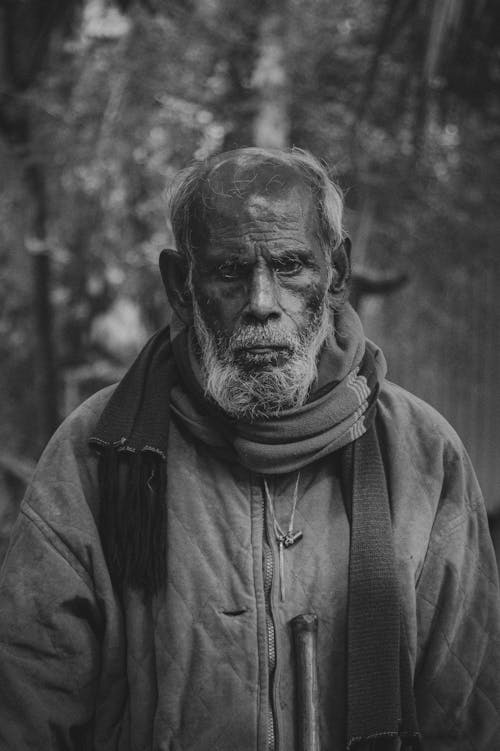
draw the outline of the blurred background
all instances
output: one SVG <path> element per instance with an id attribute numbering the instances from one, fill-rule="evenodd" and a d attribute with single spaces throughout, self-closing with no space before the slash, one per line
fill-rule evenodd
<path id="1" fill-rule="evenodd" d="M 244 145 L 299 146 L 323 159 L 346 193 L 346 222 L 353 241 L 354 278 L 352 296 L 370 337 L 382 346 L 389 363 L 389 377 L 436 406 L 459 432 L 475 464 L 492 520 L 500 511 L 500 347 L 500 255 L 500 4 L 495 0 L 336 0 L 121 0 L 0 0 L 0 408 L 0 556 L 33 462 L 62 418 L 91 392 L 118 379 L 150 333 L 169 319 L 157 267 L 159 250 L 171 241 L 165 218 L 165 192 L 178 168 L 216 151 Z"/>

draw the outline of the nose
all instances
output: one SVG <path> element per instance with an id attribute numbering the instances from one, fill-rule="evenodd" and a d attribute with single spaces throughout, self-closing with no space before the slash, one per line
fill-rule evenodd
<path id="1" fill-rule="evenodd" d="M 247 307 L 247 313 L 249 317 L 256 319 L 260 322 L 265 322 L 270 318 L 276 318 L 280 316 L 280 310 L 276 284 L 273 273 L 267 266 L 259 265 L 253 271 L 250 283 L 249 296 Z"/>

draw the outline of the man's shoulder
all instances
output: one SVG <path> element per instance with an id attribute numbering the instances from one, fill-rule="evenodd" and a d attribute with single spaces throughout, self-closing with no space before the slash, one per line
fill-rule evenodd
<path id="1" fill-rule="evenodd" d="M 381 447 L 394 499 L 401 499 L 401 509 L 408 511 L 407 498 L 411 499 L 411 514 L 421 514 L 427 518 L 430 531 L 435 516 L 440 508 L 444 526 L 469 518 L 471 514 L 484 513 L 484 507 L 480 488 L 466 448 L 454 429 L 434 407 L 397 385 L 387 382 L 381 390 L 379 399 L 378 424 Z M 405 511 L 401 515 L 403 528 L 409 520 Z M 409 528 L 416 529 L 414 518 Z"/>
<path id="2" fill-rule="evenodd" d="M 450 481 L 450 477 L 461 478 L 464 494 L 474 498 L 478 495 L 477 482 L 466 447 L 451 424 L 432 406 L 403 388 L 388 381 L 384 385 L 379 396 L 378 422 L 383 450 L 390 464 L 405 467 L 410 474 L 417 473 L 418 482 L 440 485 Z"/>
<path id="3" fill-rule="evenodd" d="M 96 426 L 106 405 L 113 393 L 117 384 L 113 384 L 102 389 L 92 395 L 83 402 L 66 417 L 57 430 L 50 442 L 69 442 L 77 445 L 84 444 L 86 445 Z"/>
<path id="4" fill-rule="evenodd" d="M 393 382 L 386 380 L 381 389 L 379 396 L 379 412 L 383 421 L 390 424 L 390 428 L 402 436 L 407 435 L 414 440 L 444 444 L 459 451 L 463 451 L 463 444 L 455 430 L 442 414 L 438 410 L 422 399 Z"/>
<path id="5" fill-rule="evenodd" d="M 79 561 L 86 560 L 87 553 L 94 544 L 99 500 L 97 474 L 97 453 L 89 446 L 89 439 L 109 398 L 114 390 L 113 385 L 98 392 L 85 401 L 64 420 L 47 445 L 40 458 L 22 503 L 20 517 L 28 518 L 48 541 L 59 550 L 60 545 L 65 549 L 70 549 Z"/>
<path id="6" fill-rule="evenodd" d="M 56 482 L 60 482 L 63 477 L 67 480 L 74 480 L 77 476 L 81 479 L 94 474 L 94 466 L 97 455 L 90 445 L 89 440 L 106 405 L 116 386 L 112 385 L 100 390 L 87 399 L 65 418 L 46 446 L 38 463 L 27 495 L 31 496 L 39 487 Z"/>

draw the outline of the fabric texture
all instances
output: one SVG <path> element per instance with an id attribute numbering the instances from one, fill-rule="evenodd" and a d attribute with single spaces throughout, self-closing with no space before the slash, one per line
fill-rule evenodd
<path id="1" fill-rule="evenodd" d="M 259 548 L 255 550 L 245 514 L 255 509 L 254 533 L 262 528 L 260 496 L 248 471 L 215 458 L 207 445 L 192 441 L 172 419 L 168 481 L 177 503 L 169 514 L 168 591 L 150 601 L 130 592 L 123 603 L 112 586 L 97 529 L 100 512 L 96 456 L 87 443 L 112 392 L 111 388 L 92 397 L 65 421 L 47 447 L 23 503 L 0 576 L 0 749 L 79 749 L 87 751 L 206 751 L 207 747 L 228 751 L 259 751 L 262 739 L 256 736 L 260 668 L 256 661 L 262 649 L 258 612 L 262 613 L 258 584 Z M 498 580 L 483 501 L 466 452 L 450 426 L 428 406 L 386 380 L 379 394 L 377 424 L 387 479 L 397 571 L 408 634 L 418 716 L 425 751 L 496 751 L 500 746 L 500 624 Z M 319 567 L 309 545 L 290 548 L 286 603 L 276 602 L 279 643 L 278 662 L 288 659 L 288 622 L 293 615 L 314 606 L 321 615 L 319 657 L 323 689 L 332 701 L 322 719 L 324 746 L 331 751 L 344 751 L 344 720 L 344 640 L 349 526 L 336 487 L 329 457 L 302 470 L 298 521 L 306 537 L 312 534 L 329 565 Z M 280 520 L 288 517 L 293 476 L 281 490 L 280 476 L 269 478 Z M 288 698 L 280 693 L 278 707 Z M 218 722 L 218 708 L 226 724 Z"/>
<path id="2" fill-rule="evenodd" d="M 190 363 L 187 331 L 182 333 L 172 343 L 173 355 L 180 374 L 179 382 L 173 386 L 171 393 L 171 408 L 188 427 L 194 437 L 207 443 L 225 460 L 238 462 L 252 471 L 268 475 L 295 471 L 343 447 L 365 433 L 373 418 L 378 391 L 386 370 L 385 361 L 379 349 L 369 342 L 363 354 L 343 377 L 313 391 L 312 397 L 301 407 L 285 411 L 279 417 L 247 423 L 228 419 L 220 410 L 207 403 Z M 347 315 L 355 315 L 352 309 Z"/>

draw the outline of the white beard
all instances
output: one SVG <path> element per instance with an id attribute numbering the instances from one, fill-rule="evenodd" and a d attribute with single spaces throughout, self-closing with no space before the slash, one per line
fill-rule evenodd
<path id="1" fill-rule="evenodd" d="M 204 389 L 206 395 L 231 417 L 251 421 L 279 416 L 285 410 L 299 407 L 303 405 L 317 376 L 317 363 L 319 354 L 329 332 L 331 324 L 328 296 L 326 294 L 320 310 L 312 319 L 305 330 L 295 335 L 283 331 L 279 324 L 272 323 L 243 325 L 228 338 L 219 332 L 213 332 L 206 325 L 196 300 L 193 295 L 194 327 L 199 347 Z M 242 348 L 257 345 L 285 345 L 289 355 L 284 363 L 264 363 L 256 358 L 252 363 L 252 355 L 241 354 Z"/>

